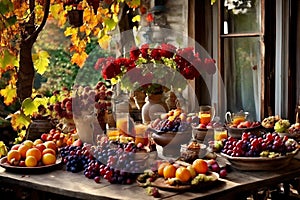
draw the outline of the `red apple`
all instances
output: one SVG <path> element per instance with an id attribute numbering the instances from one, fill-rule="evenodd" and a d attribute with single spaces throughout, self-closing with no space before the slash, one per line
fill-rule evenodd
<path id="1" fill-rule="evenodd" d="M 48 134 L 45 133 L 41 135 L 41 139 L 44 141 L 47 141 Z"/>
<path id="2" fill-rule="evenodd" d="M 79 146 L 79 147 L 83 145 L 83 143 L 80 139 L 76 139 L 78 140 L 74 141 L 72 145 L 75 146 Z"/>
<path id="3" fill-rule="evenodd" d="M 18 149 L 20 145 L 21 144 L 16 144 L 12 146 L 11 150 L 18 150 Z"/>
<path id="4" fill-rule="evenodd" d="M 42 153 L 45 148 L 46 150 L 46 146 L 43 144 L 38 144 L 35 146 L 38 150 L 39 149 Z"/>
<path id="5" fill-rule="evenodd" d="M 205 124 L 199 124 L 199 128 L 202 129 L 206 129 L 207 128 Z"/>

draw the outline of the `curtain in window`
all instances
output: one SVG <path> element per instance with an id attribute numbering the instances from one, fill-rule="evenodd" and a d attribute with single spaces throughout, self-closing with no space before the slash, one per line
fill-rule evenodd
<path id="1" fill-rule="evenodd" d="M 261 93 L 260 84 L 260 57 L 259 38 L 244 37 L 246 38 L 231 38 L 225 39 L 225 60 L 224 64 L 225 74 L 225 82 L 227 94 L 227 107 L 229 111 L 233 112 L 237 112 L 241 110 L 248 111 L 250 114 L 249 118 L 252 120 L 259 120 L 260 100 L 260 91 Z"/>

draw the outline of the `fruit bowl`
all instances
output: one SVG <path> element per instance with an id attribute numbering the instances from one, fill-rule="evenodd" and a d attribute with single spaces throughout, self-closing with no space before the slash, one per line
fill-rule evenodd
<path id="1" fill-rule="evenodd" d="M 284 156 L 272 157 L 274 158 L 266 157 L 233 157 L 223 153 L 221 153 L 221 156 L 225 157 L 230 163 L 232 167 L 239 170 L 248 171 L 269 171 L 281 169 L 289 165 L 290 162 L 297 153 L 297 148 L 296 150 Z"/>
<path id="2" fill-rule="evenodd" d="M 6 171 L 13 172 L 13 173 L 30 174 L 36 174 L 47 173 L 53 170 L 60 169 L 63 165 L 62 159 L 60 158 L 57 159 L 55 164 L 47 165 L 32 167 L 27 167 L 13 166 L 8 163 L 7 158 L 8 157 L 4 157 L 0 159 L 0 166 L 6 169 Z"/>
<path id="3" fill-rule="evenodd" d="M 163 155 L 167 156 L 171 156 L 171 157 L 175 156 L 176 157 L 180 155 L 180 146 L 187 143 L 191 140 L 192 136 L 192 135 L 191 131 L 186 131 L 184 132 L 156 132 L 152 133 L 152 138 L 155 143 L 163 148 Z"/>
<path id="4" fill-rule="evenodd" d="M 238 128 L 232 127 L 228 125 L 227 124 L 226 128 L 228 132 L 228 136 L 238 139 L 240 139 L 243 133 L 246 132 L 250 132 L 255 134 L 259 136 L 260 135 L 260 131 L 262 127 L 260 125 L 255 127 L 245 128 Z"/>

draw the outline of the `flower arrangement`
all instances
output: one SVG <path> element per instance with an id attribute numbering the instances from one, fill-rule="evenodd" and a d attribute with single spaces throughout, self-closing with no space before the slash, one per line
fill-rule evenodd
<path id="1" fill-rule="evenodd" d="M 206 72 L 213 75 L 216 71 L 215 60 L 208 58 L 201 58 L 198 52 L 197 54 L 193 47 L 177 48 L 170 44 L 162 44 L 156 47 L 152 47 L 148 44 L 144 44 L 140 48 L 136 47 L 131 47 L 129 54 L 129 58 L 125 57 L 115 58 L 111 57 L 105 58 L 99 58 L 94 67 L 97 70 L 101 69 L 101 75 L 106 80 L 110 80 L 113 85 L 117 83 L 121 82 L 121 88 L 130 91 L 138 89 L 142 89 L 147 93 L 151 93 L 161 86 L 177 88 L 183 88 L 186 84 L 186 80 L 192 80 L 200 76 L 200 72 Z"/>

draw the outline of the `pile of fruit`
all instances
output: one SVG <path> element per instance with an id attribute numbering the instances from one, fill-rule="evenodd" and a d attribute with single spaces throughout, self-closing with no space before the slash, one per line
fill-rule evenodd
<path id="1" fill-rule="evenodd" d="M 300 136 L 300 123 L 297 123 L 293 124 L 289 127 L 288 132 L 291 134 L 299 134 Z"/>
<path id="2" fill-rule="evenodd" d="M 27 140 L 26 140 L 20 144 L 17 144 L 13 146 L 12 147 L 9 151 L 7 155 L 7 163 L 13 166 L 26 167 L 31 167 L 44 166 L 51 165 L 56 163 L 58 149 L 56 144 L 52 141 L 48 141 L 44 142 L 40 139 L 36 139 L 35 141 Z"/>
<path id="3" fill-rule="evenodd" d="M 182 109 L 178 108 L 177 109 L 171 110 L 168 113 L 161 115 L 161 118 L 159 118 L 150 123 L 150 127 L 161 132 L 184 132 L 192 129 L 191 123 L 193 122 L 193 118 L 187 115 Z"/>
<path id="4" fill-rule="evenodd" d="M 276 133 L 268 133 L 261 135 L 263 136 L 258 136 L 249 132 L 244 132 L 241 139 L 237 139 L 230 137 L 225 141 L 224 146 L 222 150 L 222 153 L 226 154 L 233 157 L 274 157 L 284 155 L 288 153 L 292 152 L 296 149 L 298 145 L 296 141 L 292 139 L 287 137 L 288 136 L 281 137 Z"/>
<path id="5" fill-rule="evenodd" d="M 68 146 L 61 148 L 60 152 L 64 162 L 66 165 L 66 170 L 75 173 L 80 171 L 84 171 L 84 174 L 87 178 L 96 180 L 95 182 L 99 183 L 102 177 L 112 184 L 130 184 L 134 182 L 138 174 L 143 172 L 146 168 L 147 154 L 144 149 L 144 146 L 140 143 L 136 145 L 133 141 L 126 144 L 117 142 L 110 141 L 106 138 L 104 138 L 100 141 L 99 141 L 97 146 L 93 146 L 89 144 L 86 144 L 82 146 Z"/>
<path id="6" fill-rule="evenodd" d="M 48 132 L 50 133 L 43 133 L 41 136 L 41 140 L 42 138 L 43 142 L 49 141 L 53 141 L 57 146 L 59 148 L 63 147 L 67 145 L 71 145 L 75 140 L 79 138 L 77 132 L 76 134 L 76 129 L 74 129 L 67 133 L 63 133 L 60 129 L 52 129 Z"/>
<path id="7" fill-rule="evenodd" d="M 176 186 L 185 185 L 196 186 L 204 182 L 217 181 L 215 180 L 219 178 L 215 176 L 211 173 L 212 169 L 219 173 L 221 177 L 224 177 L 228 174 L 225 168 L 220 169 L 219 164 L 218 166 L 217 162 L 208 161 L 201 159 L 195 159 L 192 164 L 180 161 L 171 162 L 167 161 L 158 162 L 158 166 L 157 169 L 147 170 L 142 174 L 138 176 L 137 181 L 144 184 L 143 186 L 149 185 L 157 179 L 164 179 L 164 183 L 171 186 Z"/>
<path id="8" fill-rule="evenodd" d="M 230 123 L 229 128 L 240 128 L 238 129 L 245 128 L 253 128 L 258 127 L 262 124 L 258 121 L 252 121 L 254 122 L 248 121 L 243 121 L 241 122 L 237 123 L 239 124 L 231 124 Z"/>
<path id="9" fill-rule="evenodd" d="M 264 118 L 262 122 L 261 123 L 264 128 L 270 129 L 274 128 L 276 122 L 280 119 L 278 115 L 274 116 L 271 116 Z"/>

